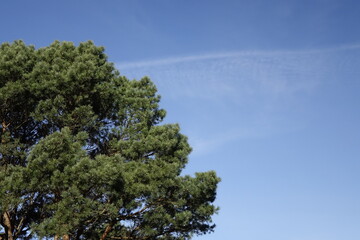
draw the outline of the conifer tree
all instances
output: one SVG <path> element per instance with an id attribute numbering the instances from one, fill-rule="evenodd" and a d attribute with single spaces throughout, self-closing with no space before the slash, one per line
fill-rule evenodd
<path id="1" fill-rule="evenodd" d="M 0 45 L 0 235 L 0 239 L 12 240 L 17 239 L 116 239 L 183 240 L 213 231 L 212 215 L 218 211 L 213 204 L 219 179 L 213 171 L 198 173 L 193 176 L 181 175 L 191 149 L 185 136 L 181 134 L 178 124 L 161 124 L 166 112 L 159 107 L 160 98 L 154 85 L 147 77 L 137 80 L 130 80 L 120 75 L 112 63 L 108 61 L 103 48 L 95 46 L 91 41 L 82 43 L 77 46 L 70 42 L 55 42 L 47 47 L 37 49 L 20 41 Z"/>

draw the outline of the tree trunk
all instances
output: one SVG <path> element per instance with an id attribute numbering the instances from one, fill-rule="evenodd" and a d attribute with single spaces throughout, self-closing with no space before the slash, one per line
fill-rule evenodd
<path id="1" fill-rule="evenodd" d="M 2 225 L 4 226 L 5 230 L 5 239 L 8 240 L 14 240 L 13 236 L 13 232 L 10 216 L 9 212 L 5 212 L 4 214 L 3 212 L 2 221 L 3 219 Z"/>
<path id="2" fill-rule="evenodd" d="M 70 240 L 70 236 L 68 234 L 64 234 L 66 235 L 63 235 L 63 240 Z"/>
<path id="3" fill-rule="evenodd" d="M 13 226 L 12 228 L 10 213 L 7 211 L 5 211 L 0 218 L 2 222 L 1 223 L 5 230 L 5 239 L 8 240 L 14 240 L 13 235 Z M 5 123 L 7 122 L 3 121 L 2 124 L 2 130 L 3 136 L 1 140 L 1 144 L 5 144 L 6 143 L 5 140 L 4 135 L 8 127 L 10 125 Z M 5 159 L 5 169 L 7 164 Z"/>

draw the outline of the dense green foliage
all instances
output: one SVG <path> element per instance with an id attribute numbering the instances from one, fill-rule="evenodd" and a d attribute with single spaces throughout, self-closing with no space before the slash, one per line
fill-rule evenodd
<path id="1" fill-rule="evenodd" d="M 5 43 L 0 46 L 0 215 L 0 239 L 30 239 L 37 238 L 70 239 L 190 239 L 193 235 L 209 233 L 215 228 L 210 218 L 218 210 L 213 204 L 219 179 L 214 172 L 196 173 L 194 177 L 181 175 L 191 149 L 185 136 L 180 133 L 179 126 L 175 124 L 160 124 L 165 116 L 165 111 L 159 108 L 160 98 L 153 83 L 146 77 L 140 80 L 129 80 L 120 74 L 108 60 L 103 48 L 87 42 L 75 46 L 69 42 L 55 42 L 48 47 L 37 49 L 20 41 L 11 44 Z"/>

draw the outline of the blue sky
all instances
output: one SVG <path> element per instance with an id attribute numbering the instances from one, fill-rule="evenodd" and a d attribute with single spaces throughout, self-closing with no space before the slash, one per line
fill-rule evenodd
<path id="1" fill-rule="evenodd" d="M 156 84 L 162 97 L 162 106 L 169 112 L 165 122 L 179 122 L 194 149 L 185 174 L 214 169 L 222 179 L 218 192 L 217 204 L 222 208 L 214 219 L 217 226 L 215 233 L 194 239 L 289 240 L 351 240 L 360 239 L 360 160 L 360 78 L 360 13 L 360 2 L 343 0 L 263 1 L 160 0 L 124 1 L 51 1 L 47 0 L 27 1 L 2 1 L 0 8 L 0 42 L 21 39 L 37 47 L 46 46 L 55 40 L 80 41 L 93 40 L 96 44 L 105 46 L 110 61 L 115 62 L 121 73 L 129 77 L 138 79 L 147 74 Z"/>

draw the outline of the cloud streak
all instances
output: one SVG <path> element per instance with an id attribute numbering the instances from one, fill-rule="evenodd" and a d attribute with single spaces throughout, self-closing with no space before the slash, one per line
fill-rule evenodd
<path id="1" fill-rule="evenodd" d="M 336 47 L 316 49 L 304 50 L 295 50 L 261 51 L 246 51 L 228 52 L 207 54 L 186 56 L 178 57 L 170 57 L 166 58 L 143 61 L 129 62 L 119 63 L 120 67 L 125 69 L 132 68 L 138 68 L 143 67 L 164 65 L 173 64 L 184 62 L 190 62 L 195 61 L 215 59 L 224 58 L 254 56 L 264 56 L 287 55 L 294 55 L 319 54 L 332 53 L 340 51 L 349 50 L 356 50 L 360 49 L 360 44 L 355 44 L 351 45 L 344 45 Z"/>
<path id="2" fill-rule="evenodd" d="M 206 131 L 207 127 L 188 128 L 187 132 L 195 147 L 195 153 L 206 152 L 224 144 L 239 139 L 261 137 L 283 131 L 292 131 L 300 128 L 305 116 L 300 120 L 291 115 L 307 98 L 320 93 L 324 86 L 331 84 L 345 84 L 350 81 L 356 81 L 360 73 L 360 45 L 347 45 L 332 48 L 294 51 L 251 51 L 198 55 L 116 64 L 122 74 L 130 78 L 138 79 L 146 75 L 150 77 L 157 85 L 160 93 L 170 104 L 191 104 L 192 118 L 196 118 L 197 114 L 208 115 L 207 125 L 211 125 L 212 129 L 211 136 Z M 226 129 L 220 129 L 216 118 L 222 115 L 227 115 Z M 207 110 L 207 105 L 214 106 L 211 110 Z M 199 115 L 197 121 L 203 121 Z M 190 113 L 183 113 L 184 117 Z M 301 117 L 299 112 L 296 117 Z"/>
<path id="3" fill-rule="evenodd" d="M 346 71 L 346 68 L 358 61 L 358 53 L 355 57 L 350 54 L 354 52 L 359 52 L 360 45 L 350 45 L 333 48 L 296 51 L 251 51 L 209 54 L 161 59 L 117 64 L 123 74 L 132 78 L 140 78 L 145 75 L 150 76 L 156 83 L 160 90 L 161 94 L 168 93 L 173 97 L 183 96 L 209 99 L 230 98 L 240 103 L 242 99 L 262 96 L 270 98 L 297 93 L 307 93 L 312 91 L 326 79 L 331 79 L 340 71 Z"/>

